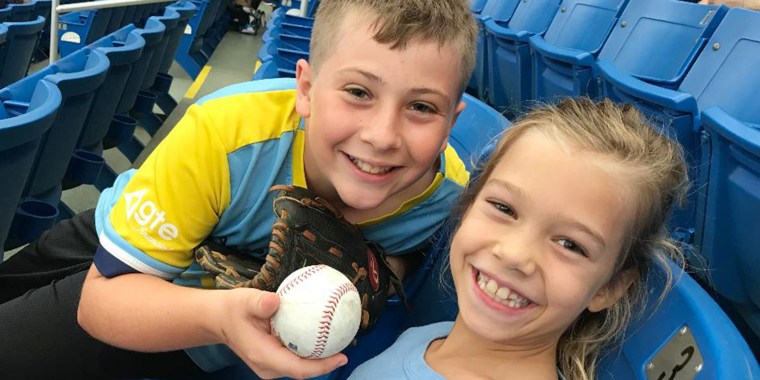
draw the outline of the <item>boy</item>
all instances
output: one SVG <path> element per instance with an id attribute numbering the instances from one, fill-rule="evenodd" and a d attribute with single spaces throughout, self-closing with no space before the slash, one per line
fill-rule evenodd
<path id="1" fill-rule="evenodd" d="M 460 98 L 473 65 L 475 27 L 465 0 L 325 0 L 320 3 L 312 38 L 311 62 L 298 61 L 296 81 L 278 80 L 246 83 L 229 87 L 198 101 L 138 171 L 125 172 L 99 199 L 94 220 L 99 238 L 93 264 L 87 272 L 78 307 L 78 321 L 88 334 L 112 346 L 95 353 L 96 359 L 80 359 L 98 344 L 86 341 L 68 349 L 78 361 L 119 362 L 111 368 L 86 373 L 66 361 L 52 371 L 52 377 L 113 377 L 179 374 L 189 355 L 202 370 L 212 370 L 228 364 L 233 352 L 261 377 L 309 377 L 326 373 L 347 362 L 343 354 L 313 361 L 297 358 L 269 334 L 269 318 L 277 308 L 277 295 L 250 289 L 212 291 L 175 285 L 205 283 L 192 269 L 192 249 L 208 237 L 241 249 L 252 255 L 262 255 L 268 243 L 273 222 L 271 184 L 305 185 L 340 209 L 349 221 L 360 224 L 366 237 L 380 243 L 390 255 L 401 254 L 421 244 L 440 225 L 469 177 L 461 161 L 447 144 L 448 132 L 464 107 Z M 62 281 L 76 295 L 81 272 Z M 11 301 L 22 316 L 33 302 Z M 62 362 L 67 352 L 47 353 L 43 355 Z M 60 295 L 54 283 L 50 298 Z M 71 300 L 59 309 L 71 310 Z M 35 324 L 34 329 L 43 329 L 50 324 Z"/>

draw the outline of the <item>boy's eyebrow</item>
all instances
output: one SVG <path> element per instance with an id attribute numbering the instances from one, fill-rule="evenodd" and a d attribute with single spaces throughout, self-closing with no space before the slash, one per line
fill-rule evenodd
<path id="1" fill-rule="evenodd" d="M 338 73 L 355 73 L 359 74 L 363 76 L 369 80 L 376 82 L 382 85 L 386 83 L 382 79 L 374 74 L 365 70 L 359 68 L 353 67 L 342 68 Z M 437 95 L 444 98 L 448 100 L 450 98 L 443 92 L 432 88 L 422 87 L 417 88 L 413 88 L 410 92 L 417 94 L 432 94 Z"/>
<path id="2" fill-rule="evenodd" d="M 574 219 L 567 219 L 563 218 L 562 222 L 588 235 L 604 249 L 606 245 L 602 235 L 598 233 L 579 221 Z M 495 186 L 514 195 L 515 197 L 525 199 L 526 195 L 523 190 L 511 183 L 497 178 L 488 179 L 486 186 Z"/>
<path id="3" fill-rule="evenodd" d="M 377 82 L 381 84 L 384 84 L 384 82 L 381 78 L 374 74 L 365 70 L 353 67 L 348 67 L 337 71 L 340 73 L 346 72 L 347 73 L 357 73 L 365 77 L 369 80 Z"/>

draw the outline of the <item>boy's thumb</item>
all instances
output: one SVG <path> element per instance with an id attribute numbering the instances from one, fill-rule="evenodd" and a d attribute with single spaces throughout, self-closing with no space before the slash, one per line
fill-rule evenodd
<path id="1" fill-rule="evenodd" d="M 270 318 L 277 310 L 279 306 L 279 297 L 275 293 L 260 291 L 253 312 L 257 317 L 262 318 Z"/>

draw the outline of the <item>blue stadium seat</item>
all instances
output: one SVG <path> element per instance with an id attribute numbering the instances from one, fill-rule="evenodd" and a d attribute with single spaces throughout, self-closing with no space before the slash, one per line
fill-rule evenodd
<path id="1" fill-rule="evenodd" d="M 49 54 L 50 32 L 51 0 L 37 0 L 33 2 L 35 3 L 33 15 L 35 20 L 39 15 L 45 18 L 45 24 L 41 32 L 41 35 L 36 49 L 33 56 L 33 62 L 39 62 L 47 59 Z"/>
<path id="2" fill-rule="evenodd" d="M 487 45 L 487 34 L 484 24 L 486 21 L 491 20 L 500 25 L 506 25 L 520 2 L 519 0 L 488 0 L 479 14 L 475 14 L 475 19 L 478 25 L 478 32 L 476 44 L 476 64 L 468 85 L 468 91 L 483 100 L 487 98 L 488 94 L 486 78 L 487 72 L 486 67 L 488 60 L 488 53 L 490 48 Z"/>
<path id="3" fill-rule="evenodd" d="M 7 27 L 8 31 L 6 35 L 5 54 L 0 55 L 3 59 L 0 63 L 0 88 L 4 87 L 24 77 L 28 70 L 34 50 L 39 38 L 41 31 L 45 24 L 45 18 L 39 16 L 36 20 L 24 22 L 4 22 L 3 24 Z"/>
<path id="4" fill-rule="evenodd" d="M 634 379 L 735 379 L 760 379 L 760 367 L 742 336 L 720 307 L 689 275 L 670 263 L 671 268 L 676 274 L 677 281 L 662 304 L 656 307 L 656 298 L 651 296 L 641 319 L 633 322 L 628 329 L 622 349 L 618 352 L 610 353 L 600 364 L 598 378 L 619 380 Z M 657 276 L 652 276 L 650 294 L 658 295 L 664 281 Z M 721 247 L 719 254 L 729 254 L 727 247 Z"/>
<path id="5" fill-rule="evenodd" d="M 510 125 L 509 120 L 491 107 L 468 94 L 464 94 L 463 99 L 467 105 L 458 118 L 450 134 L 449 143 L 455 149 L 469 171 L 474 170 L 474 164 L 480 160 L 484 148 L 497 136 Z"/>
<path id="6" fill-rule="evenodd" d="M 498 110 L 505 110 L 511 115 L 517 115 L 522 108 L 524 102 L 531 99 L 532 67 L 530 52 L 529 38 L 533 35 L 540 35 L 545 32 L 559 7 L 559 0 L 532 0 L 519 4 L 509 22 L 504 27 L 493 20 L 485 20 L 487 54 L 485 65 L 487 72 L 485 82 L 488 88 L 488 92 L 483 100 Z"/>
<path id="7" fill-rule="evenodd" d="M 5 8 L 0 8 L 0 22 L 3 22 L 10 21 L 11 8 L 9 7 L 3 7 Z"/>
<path id="8" fill-rule="evenodd" d="M 481 13 L 481 12 L 485 6 L 488 0 L 471 0 L 470 3 L 470 10 L 473 14 L 477 14 Z"/>
<path id="9" fill-rule="evenodd" d="M 598 62 L 609 62 L 621 71 L 650 83 L 669 88 L 677 88 L 691 65 L 725 15 L 728 7 L 697 4 L 684 1 L 670 0 L 637 0 L 629 3 L 623 12 L 604 45 L 598 57 Z M 615 98 L 614 90 L 605 79 L 609 76 L 602 75 L 605 96 Z M 604 75 L 604 69 L 600 67 L 600 72 Z"/>
<path id="10" fill-rule="evenodd" d="M 180 42 L 185 31 L 189 21 L 197 11 L 196 7 L 190 0 L 181 0 L 165 8 L 170 9 L 178 13 L 179 17 L 176 28 L 169 32 L 165 53 L 158 67 L 158 72 L 151 88 L 157 95 L 157 104 L 164 114 L 168 115 L 173 111 L 178 103 L 168 94 L 173 78 L 168 72 L 172 64 L 177 53 Z"/>
<path id="11" fill-rule="evenodd" d="M 35 6 L 34 2 L 27 2 L 29 3 L 15 4 L 13 3 L 8 5 L 11 11 L 10 16 L 10 21 L 15 22 L 20 22 L 33 21 L 35 13 L 34 12 Z"/>
<path id="12" fill-rule="evenodd" d="M 256 70 L 252 79 L 287 78 L 294 78 L 296 73 L 295 69 L 296 63 L 299 59 L 304 59 L 308 60 L 309 56 L 308 53 L 287 49 L 277 49 L 277 53 L 275 55 L 267 57 Z"/>
<path id="13" fill-rule="evenodd" d="M 93 162 L 102 160 L 93 159 L 92 155 L 102 155 L 103 147 L 103 142 L 109 130 L 120 99 L 120 95 L 113 95 L 123 93 L 134 63 L 141 55 L 145 42 L 141 36 L 131 32 L 137 28 L 131 23 L 91 44 L 87 48 L 103 53 L 108 59 L 110 64 L 102 85 L 96 90 L 90 110 L 84 123 L 83 129 L 77 144 L 77 150 L 69 165 L 65 187 L 69 187 L 84 183 L 92 183 L 93 177 L 97 175 L 100 168 Z M 100 190 L 111 185 L 107 177 L 103 177 L 104 183 L 95 183 Z M 115 133 L 120 132 L 118 127 L 124 125 L 118 122 L 113 128 Z M 131 136 L 134 126 L 130 119 L 131 129 L 126 132 Z M 106 171 L 111 170 L 106 166 L 101 168 Z M 101 180 L 99 175 L 95 180 Z M 114 142 L 112 146 L 118 145 Z"/>
<path id="14" fill-rule="evenodd" d="M 18 102 L 31 102 L 38 82 L 45 81 L 55 84 L 60 91 L 62 98 L 61 105 L 50 129 L 43 137 L 22 197 L 46 202 L 54 207 L 58 207 L 62 190 L 62 181 L 92 102 L 94 93 L 104 80 L 109 64 L 107 57 L 101 53 L 84 48 L 31 75 L 0 90 L 0 99 L 6 101 L 12 99 Z M 9 235 L 9 239 L 26 243 L 20 236 Z M 37 229 L 40 233 L 53 224 L 47 224 Z M 46 218 L 40 222 L 50 222 Z M 30 236 L 25 231 L 25 237 Z"/>
<path id="15" fill-rule="evenodd" d="M 107 8 L 103 9 L 79 11 L 64 14 L 59 19 L 59 54 L 64 57 L 102 37 L 108 28 L 113 8 Z"/>
<path id="16" fill-rule="evenodd" d="M 162 52 L 156 49 L 162 40 L 166 28 L 163 23 L 154 17 L 150 17 L 146 23 L 145 27 L 141 29 L 136 29 L 131 32 L 140 36 L 146 41 L 141 55 L 134 63 L 125 87 L 118 104 L 115 114 L 124 117 L 128 117 L 130 112 L 134 106 L 147 73 L 148 73 L 154 53 L 162 54 Z M 140 153 L 142 147 L 133 146 L 131 134 L 127 135 L 122 136 L 130 139 L 123 141 L 119 141 L 119 148 L 130 161 L 134 161 Z"/>
<path id="17" fill-rule="evenodd" d="M 3 179 L 0 184 L 0 249 L 1 253 L 23 191 L 34 161 L 41 137 L 50 127 L 62 100 L 60 92 L 56 86 L 50 82 L 42 81 L 37 84 L 30 102 L 18 101 L 11 99 L 3 100 L 0 106 L 0 175 Z M 49 211 L 54 213 L 58 210 L 53 209 Z"/>
<path id="18" fill-rule="evenodd" d="M 595 73 L 595 60 L 609 34 L 628 0 L 566 0 L 561 3 L 559 11 L 548 28 L 544 36 L 536 35 L 529 38 L 532 55 L 532 96 L 534 100 L 555 102 L 560 98 L 566 96 L 587 96 L 595 99 L 598 95 L 597 75 Z"/>
<path id="19" fill-rule="evenodd" d="M 166 8 L 164 14 L 160 16 L 151 16 L 148 22 L 152 19 L 157 20 L 164 24 L 165 30 L 160 41 L 155 44 L 154 51 L 148 63 L 136 101 L 130 112 L 131 116 L 138 120 L 145 130 L 152 136 L 161 126 L 162 120 L 154 114 L 153 109 L 159 96 L 151 90 L 159 70 L 159 67 L 165 56 L 173 56 L 175 52 L 167 50 L 167 46 L 172 36 L 176 31 L 181 33 L 182 29 L 178 29 L 180 18 L 180 14 L 171 8 Z"/>
<path id="20" fill-rule="evenodd" d="M 178 50 L 175 58 L 180 65 L 192 78 L 196 78 L 207 61 L 206 57 L 199 53 L 200 47 L 194 40 L 201 39 L 212 20 L 213 15 L 209 8 L 214 5 L 208 0 L 192 0 L 192 3 L 198 8 L 196 12 L 188 22 L 187 29 L 180 41 Z M 202 39 L 200 43 L 202 46 Z"/>
<path id="21" fill-rule="evenodd" d="M 665 133 L 679 141 L 684 148 L 691 168 L 691 178 L 698 179 L 698 170 L 703 162 L 702 141 L 699 112 L 714 106 L 723 107 L 724 111 L 739 118 L 752 113 L 756 107 L 749 106 L 748 99 L 758 99 L 757 89 L 760 85 L 750 63 L 759 51 L 757 41 L 760 36 L 760 30 L 757 26 L 760 21 L 760 13 L 736 8 L 728 12 L 707 43 L 707 47 L 695 59 L 693 65 L 678 88 L 674 90 L 654 85 L 625 72 L 608 61 L 599 61 L 598 66 L 609 96 L 616 100 L 636 104 Z M 697 202 L 698 192 L 705 188 L 702 180 L 690 197 L 686 206 L 674 214 L 670 224 L 681 240 L 692 244 L 694 232 L 699 233 L 697 217 L 703 202 Z"/>
<path id="22" fill-rule="evenodd" d="M 760 279 L 756 273 L 760 256 L 760 117 L 760 80 L 755 69 L 760 62 L 760 13 L 741 9 L 731 9 L 682 86 L 682 90 L 695 95 L 701 114 L 700 121 L 706 132 L 704 150 L 705 164 L 702 168 L 699 185 L 706 186 L 704 209 L 699 220 L 702 224 L 697 230 L 697 246 L 709 265 L 709 272 L 718 293 L 731 302 L 754 332 L 754 340 L 758 342 L 760 335 Z"/>
<path id="23" fill-rule="evenodd" d="M 125 6 L 118 7 L 112 8 L 112 13 L 105 31 L 106 34 L 110 34 L 124 26 L 124 17 L 127 7 Z"/>

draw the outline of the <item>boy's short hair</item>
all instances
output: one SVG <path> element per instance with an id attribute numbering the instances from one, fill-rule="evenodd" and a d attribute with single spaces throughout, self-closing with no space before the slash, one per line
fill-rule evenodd
<path id="1" fill-rule="evenodd" d="M 417 41 L 436 41 L 440 46 L 448 45 L 458 52 L 461 60 L 461 93 L 465 88 L 475 64 L 475 55 L 477 26 L 469 10 L 468 1 L 464 0 L 321 0 L 315 18 L 310 46 L 310 62 L 316 73 L 322 63 L 335 48 L 335 40 L 346 19 L 353 14 L 366 15 L 371 22 L 369 26 L 375 33 L 373 39 L 379 43 L 390 45 L 390 49 L 405 49 L 409 43 Z"/>

